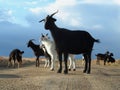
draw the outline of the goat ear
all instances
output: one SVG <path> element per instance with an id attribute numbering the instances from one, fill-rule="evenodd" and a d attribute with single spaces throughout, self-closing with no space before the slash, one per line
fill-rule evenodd
<path id="1" fill-rule="evenodd" d="M 54 19 L 53 17 L 53 21 L 56 21 L 55 17 Z"/>
<path id="2" fill-rule="evenodd" d="M 53 17 L 51 21 L 52 21 L 54 22 L 58 20 L 54 18 Z"/>
<path id="3" fill-rule="evenodd" d="M 45 35 L 48 36 L 48 33 Z"/>
<path id="4" fill-rule="evenodd" d="M 44 37 L 43 33 L 41 33 L 42 37 Z"/>
<path id="5" fill-rule="evenodd" d="M 23 52 L 25 51 L 21 51 L 21 54 L 25 53 Z"/>

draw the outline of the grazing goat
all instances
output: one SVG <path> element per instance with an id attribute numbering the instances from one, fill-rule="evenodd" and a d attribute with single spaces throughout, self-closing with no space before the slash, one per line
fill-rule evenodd
<path id="1" fill-rule="evenodd" d="M 56 49 L 54 41 L 51 41 L 48 36 L 48 34 L 44 35 L 42 33 L 41 41 L 42 45 L 46 47 L 45 48 L 51 57 L 51 68 L 49 69 L 54 70 L 54 62 L 57 58 L 58 60 L 58 55 Z M 70 63 L 69 66 L 69 70 L 71 70 L 72 65 L 73 67 L 73 71 L 75 71 L 76 70 L 75 63 L 74 55 L 70 54 L 68 60 L 69 58 Z"/>
<path id="2" fill-rule="evenodd" d="M 106 65 L 106 62 L 108 58 L 109 54 L 108 50 L 105 54 L 98 53 L 96 56 L 97 56 L 97 59 L 96 64 L 100 65 L 100 60 L 103 60 L 104 61 L 104 65 Z"/>
<path id="3" fill-rule="evenodd" d="M 30 40 L 29 41 L 27 45 L 27 47 L 29 47 L 33 50 L 34 54 L 36 57 L 36 67 L 39 67 L 39 57 L 41 56 L 45 56 L 48 60 L 48 57 L 50 61 L 50 57 L 48 53 L 46 53 L 48 52 L 44 53 L 43 49 L 38 46 L 40 45 L 37 45 L 32 42 L 33 40 L 34 39 Z"/>
<path id="4" fill-rule="evenodd" d="M 67 74 L 68 72 L 67 62 L 68 54 L 83 54 L 83 55 L 85 59 L 85 67 L 83 71 L 84 73 L 88 73 L 89 74 L 91 70 L 91 54 L 94 43 L 95 42 L 99 42 L 99 40 L 94 39 L 88 32 L 84 31 L 75 30 L 73 31 L 66 29 L 57 27 L 57 25 L 55 23 L 56 19 L 52 17 L 54 16 L 52 15 L 55 15 L 58 11 L 54 13 L 50 15 L 49 15 L 44 19 L 43 19 L 40 21 L 38 22 L 40 22 L 44 21 L 45 25 L 44 26 L 46 30 L 50 30 L 50 31 L 55 42 L 56 47 L 58 54 L 59 58 L 59 62 L 60 66 L 58 72 L 59 73 L 63 72 L 62 71 L 62 54 L 64 54 L 64 61 L 65 67 L 64 74 Z"/>
<path id="5" fill-rule="evenodd" d="M 14 61 L 13 66 L 15 69 L 15 62 L 17 59 L 18 65 L 18 69 L 19 67 L 22 63 L 22 54 L 25 52 L 23 51 L 18 50 L 20 49 L 15 49 L 11 51 L 9 56 L 8 67 L 11 65 L 12 65 L 11 59 L 12 60 Z"/>

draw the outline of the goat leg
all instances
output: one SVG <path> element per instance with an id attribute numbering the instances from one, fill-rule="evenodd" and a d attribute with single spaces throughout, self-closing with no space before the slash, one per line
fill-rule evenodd
<path id="1" fill-rule="evenodd" d="M 61 73 L 62 71 L 62 60 L 59 60 L 59 65 L 60 63 L 58 71 L 57 72 L 57 73 Z"/>
<path id="2" fill-rule="evenodd" d="M 67 65 L 68 53 L 64 53 L 64 61 L 65 67 L 64 74 L 68 74 L 68 66 Z"/>
<path id="3" fill-rule="evenodd" d="M 62 53 L 60 53 L 58 54 L 59 58 L 59 68 L 57 73 L 61 73 L 62 71 Z"/>

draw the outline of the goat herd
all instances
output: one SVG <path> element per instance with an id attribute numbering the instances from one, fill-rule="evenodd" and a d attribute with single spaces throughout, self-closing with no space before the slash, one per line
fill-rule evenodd
<path id="1" fill-rule="evenodd" d="M 85 66 L 83 72 L 84 73 L 90 74 L 91 70 L 91 53 L 93 48 L 94 42 L 100 43 L 98 42 L 101 42 L 97 39 L 94 39 L 89 33 L 85 31 L 75 30 L 70 30 L 63 28 L 59 28 L 55 23 L 56 19 L 52 17 L 58 12 L 58 11 L 54 13 L 50 15 L 49 15 L 44 19 L 43 19 L 38 22 L 44 22 L 44 26 L 45 30 L 49 30 L 53 38 L 53 40 L 52 42 L 48 36 L 48 34 L 44 35 L 42 34 L 41 38 L 40 39 L 41 45 L 37 45 L 33 43 L 33 41 L 34 39 L 28 41 L 27 46 L 28 47 L 29 47 L 33 50 L 36 57 L 36 67 L 39 67 L 39 58 L 40 56 L 44 56 L 46 57 L 45 66 L 43 67 L 48 67 L 50 64 L 50 70 L 54 70 L 54 62 L 57 58 L 59 61 L 59 66 L 58 73 L 61 73 L 62 71 L 62 59 L 64 56 L 64 63 L 65 65 L 64 74 L 67 74 L 69 69 L 70 71 L 71 69 L 71 65 L 73 65 L 73 70 L 75 70 L 75 62 L 74 55 L 77 54 L 82 54 L 84 58 L 85 64 Z M 14 60 L 14 64 L 16 59 L 19 62 L 18 65 L 22 63 L 22 54 L 25 52 L 18 49 L 14 49 L 10 54 L 9 59 L 9 61 L 8 65 L 10 66 L 12 58 Z M 111 62 L 115 62 L 115 59 L 111 56 L 113 55 L 111 52 L 110 56 L 108 51 L 107 53 L 103 54 L 97 54 L 97 63 L 98 65 L 100 60 L 104 60 L 104 64 L 107 62 L 105 61 Z M 68 58 L 70 60 L 70 64 L 68 68 L 67 62 Z"/>

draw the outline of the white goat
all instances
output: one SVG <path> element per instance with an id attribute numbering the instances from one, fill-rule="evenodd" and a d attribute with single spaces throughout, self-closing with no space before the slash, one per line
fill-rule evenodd
<path id="1" fill-rule="evenodd" d="M 43 44 L 39 46 L 41 47 L 39 48 L 42 48 L 45 54 L 46 52 L 49 56 L 49 58 L 46 58 L 44 67 L 47 68 L 45 67 L 49 67 L 50 64 L 51 66 L 51 58 L 49 54 L 48 54 L 46 49 L 44 45 Z"/>
<path id="2" fill-rule="evenodd" d="M 58 56 L 55 45 L 54 41 L 52 41 L 48 38 L 48 34 L 44 35 L 42 34 L 41 40 L 40 38 L 42 44 L 46 49 L 48 53 L 51 57 L 51 66 L 50 70 L 54 70 L 54 61 L 57 60 L 58 60 Z M 74 72 L 76 69 L 75 61 L 74 56 L 75 55 L 69 54 L 69 55 L 68 59 L 70 60 L 69 68 L 67 69 L 71 70 L 72 65 L 73 67 Z M 45 50 L 45 49 L 44 48 L 44 50 Z"/>

